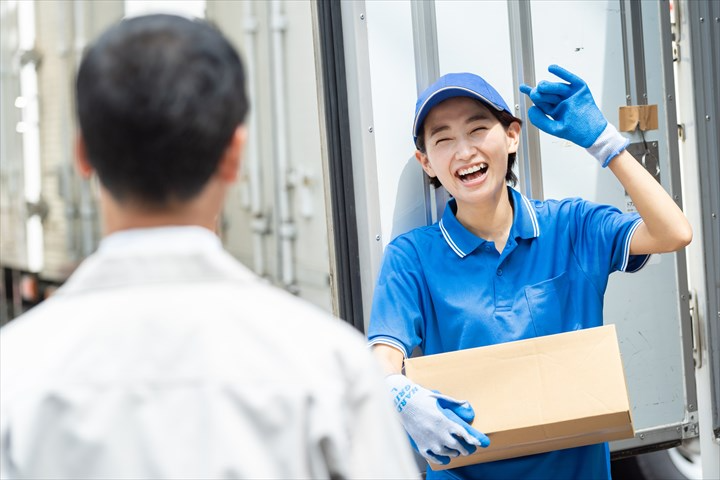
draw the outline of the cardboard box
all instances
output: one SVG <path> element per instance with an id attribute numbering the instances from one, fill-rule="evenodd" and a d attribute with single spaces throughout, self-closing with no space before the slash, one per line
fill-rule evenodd
<path id="1" fill-rule="evenodd" d="M 600 327 L 442 354 L 406 359 L 405 374 L 420 385 L 471 403 L 477 415 L 472 425 L 491 439 L 489 448 L 479 448 L 474 455 L 457 457 L 446 466 L 431 464 L 432 468 L 438 470 L 633 437 L 634 433 L 624 374 L 614 324 Z"/>

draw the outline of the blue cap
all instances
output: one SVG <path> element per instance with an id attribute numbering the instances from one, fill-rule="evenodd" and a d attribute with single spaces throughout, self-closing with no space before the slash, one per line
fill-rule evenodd
<path id="1" fill-rule="evenodd" d="M 415 116 L 413 127 L 413 138 L 416 143 L 418 134 L 427 115 L 433 107 L 445 100 L 455 97 L 468 97 L 476 99 L 499 111 L 505 111 L 511 115 L 512 113 L 503 99 L 495 89 L 480 76 L 469 73 L 450 73 L 441 77 L 433 84 L 421 93 L 417 100 Z"/>

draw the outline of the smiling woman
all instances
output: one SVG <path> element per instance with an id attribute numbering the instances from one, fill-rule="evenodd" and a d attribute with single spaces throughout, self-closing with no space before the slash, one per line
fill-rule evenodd
<path id="1" fill-rule="evenodd" d="M 453 140 L 447 137 L 450 129 L 450 124 L 457 120 L 451 112 L 450 118 L 442 118 L 432 107 L 455 95 L 457 99 L 465 98 L 474 100 L 478 108 L 472 109 L 464 120 L 465 125 L 461 125 L 461 133 L 468 130 L 471 135 L 477 139 L 483 131 L 496 124 L 492 120 L 497 120 L 510 136 L 516 133 L 509 131 L 513 124 L 522 125 L 522 121 L 511 114 L 509 109 L 500 95 L 480 77 L 470 74 L 448 74 L 437 84 L 438 94 L 418 99 L 418 108 L 413 127 L 414 139 L 417 150 L 416 157 L 424 169 L 424 163 L 420 154 L 427 156 L 427 148 L 430 137 L 435 146 Z M 505 181 L 510 185 L 514 186 L 517 182 L 517 178 L 513 170 L 516 160 L 517 145 L 513 145 L 508 151 Z M 432 185 L 437 188 L 443 185 L 437 175 L 433 175 L 426 171 Z M 427 127 L 429 113 L 435 125 L 430 128 Z M 450 83 L 456 79 L 460 88 L 454 88 Z"/>
<path id="2" fill-rule="evenodd" d="M 495 104 L 483 102 L 477 98 L 463 95 L 446 99 L 438 103 L 426 114 L 419 112 L 417 126 L 426 146 L 425 152 L 418 150 L 415 155 L 427 175 L 438 180 L 456 201 L 458 220 L 469 230 L 480 237 L 494 242 L 499 251 L 503 249 L 512 221 L 512 215 L 506 186 L 518 146 L 520 129 L 520 124 L 517 120 L 504 125 L 497 116 Z M 460 78 L 470 80 L 469 84 L 480 90 L 484 86 L 475 75 Z M 449 95 L 447 88 L 441 95 Z M 461 88 L 457 92 L 466 93 Z M 437 102 L 425 102 L 426 105 Z"/>
<path id="3" fill-rule="evenodd" d="M 428 176 L 438 179 L 452 197 L 439 223 L 415 229 L 391 241 L 386 250 L 375 293 L 368 338 L 389 374 L 387 386 L 396 399 L 400 386 L 419 395 L 407 400 L 407 406 L 422 410 L 422 414 L 400 411 L 404 427 L 427 462 L 446 464 L 453 458 L 487 445 L 472 439 L 484 438 L 470 426 L 475 414 L 464 402 L 444 396 L 430 402 L 421 387 L 399 380 L 403 359 L 418 347 L 428 355 L 601 326 L 604 294 L 610 274 L 616 271 L 633 272 L 645 266 L 649 253 L 664 251 L 665 243 L 644 239 L 668 220 L 678 225 L 661 236 L 681 249 L 689 240 L 687 221 L 663 189 L 625 151 L 628 142 L 609 124 L 595 103 L 584 80 L 554 64 L 548 68 L 563 82 L 541 82 L 536 88 L 520 87 L 535 103 L 530 112 L 531 120 L 544 131 L 586 147 L 589 153 L 610 169 L 637 201 L 639 213 L 623 213 L 612 206 L 597 204 L 578 198 L 545 201 L 529 199 L 508 185 L 511 163 L 520 142 L 521 122 L 503 123 L 496 112 L 512 114 L 496 90 L 476 74 L 446 74 L 419 95 L 414 122 L 416 158 Z M 483 463 L 444 471 L 427 470 L 427 478 L 537 478 L 538 472 L 553 471 L 555 478 L 610 478 L 608 444 L 585 445 L 578 443 L 574 449 L 544 453 L 528 458 Z M 449 432 L 456 432 L 459 425 L 470 448 L 458 448 Z"/>
<path id="4" fill-rule="evenodd" d="M 432 177 L 438 177 L 443 186 L 454 196 L 462 195 L 455 180 L 460 179 L 460 184 L 470 187 L 485 183 L 488 172 L 494 176 L 490 182 L 499 190 L 498 186 L 503 186 L 508 168 L 508 157 L 517 151 L 519 136 L 519 125 L 515 122 L 506 127 L 479 101 L 468 97 L 456 97 L 438 104 L 426 117 L 423 126 L 426 143 L 426 153 L 417 151 L 416 157 L 427 174 Z M 467 174 L 482 170 L 484 176 L 467 178 Z"/>

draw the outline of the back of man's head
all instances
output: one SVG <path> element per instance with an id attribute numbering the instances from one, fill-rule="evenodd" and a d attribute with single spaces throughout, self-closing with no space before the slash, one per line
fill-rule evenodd
<path id="1" fill-rule="evenodd" d="M 124 20 L 107 31 L 90 47 L 82 61 L 77 77 L 76 94 L 80 128 L 89 162 L 96 171 L 101 183 L 118 202 L 130 201 L 161 207 L 171 202 L 189 200 L 199 193 L 214 172 L 237 127 L 243 123 L 248 107 L 245 91 L 243 67 L 236 51 L 217 29 L 202 21 L 169 15 L 151 15 Z"/>

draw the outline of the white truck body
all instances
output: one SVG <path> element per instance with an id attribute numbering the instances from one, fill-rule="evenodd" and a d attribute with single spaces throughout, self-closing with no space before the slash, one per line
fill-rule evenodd
<path id="1" fill-rule="evenodd" d="M 363 330 L 368 320 L 374 285 L 385 245 L 398 234 L 436 220 L 448 196 L 429 188 L 415 159 L 410 129 L 417 93 L 442 74 L 454 71 L 478 72 L 494 85 L 525 123 L 518 162 L 519 190 L 535 199 L 579 196 L 628 211 L 634 208 L 619 182 L 578 147 L 536 131 L 526 118 L 527 103 L 516 87 L 550 78 L 546 66 L 555 62 L 581 74 L 607 118 L 616 124 L 620 105 L 657 104 L 659 129 L 627 134 L 638 154 L 685 211 L 695 230 L 694 242 L 682 252 L 657 256 L 637 275 L 613 274 L 606 295 L 605 321 L 618 327 L 637 437 L 611 445 L 616 456 L 668 448 L 699 438 L 704 478 L 720 478 L 719 410 L 720 396 L 720 198 L 719 152 L 720 2 L 700 0 L 489 1 L 390 1 L 299 2 L 283 0 L 244 2 L 200 0 L 181 2 L 62 0 L 0 3 L 2 70 L 0 177 L 0 324 L 7 321 L 52 292 L 48 286 L 60 284 L 101 239 L 102 223 L 96 201 L 97 185 L 80 179 L 73 171 L 74 120 L 72 82 L 82 50 L 103 28 L 126 15 L 172 10 L 213 20 L 239 48 L 247 66 L 252 109 L 247 121 L 250 134 L 240 181 L 231 194 L 218 230 L 227 249 L 263 277 L 336 314 Z"/>

